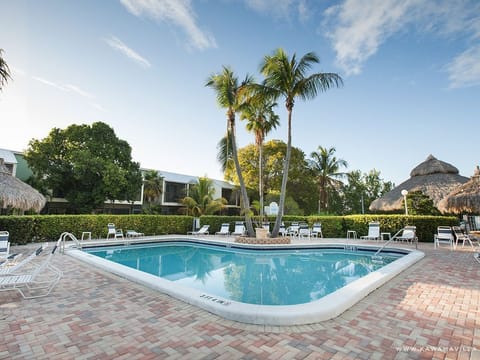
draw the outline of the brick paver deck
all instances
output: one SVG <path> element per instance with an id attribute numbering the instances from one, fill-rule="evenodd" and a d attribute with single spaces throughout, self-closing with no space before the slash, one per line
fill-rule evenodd
<path id="1" fill-rule="evenodd" d="M 242 324 L 224 319 L 165 295 L 88 266 L 68 256 L 56 254 L 53 261 L 65 274 L 49 297 L 25 300 L 16 292 L 0 292 L 0 359 L 278 359 L 480 359 L 480 264 L 475 261 L 469 248 L 451 252 L 446 248 L 434 250 L 432 244 L 420 244 L 420 249 L 426 253 L 426 257 L 335 319 L 317 324 L 289 327 L 277 327 Z"/>

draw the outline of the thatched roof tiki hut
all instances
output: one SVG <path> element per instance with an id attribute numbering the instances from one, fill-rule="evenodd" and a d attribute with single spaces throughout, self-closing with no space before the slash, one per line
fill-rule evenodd
<path id="1" fill-rule="evenodd" d="M 437 208 L 440 201 L 453 190 L 459 186 L 467 182 L 469 178 L 459 175 L 458 169 L 452 165 L 437 159 L 433 156 L 429 155 L 426 160 L 418 165 L 411 171 L 409 179 L 405 181 L 383 196 L 372 202 L 369 208 L 372 211 L 381 211 L 390 212 L 403 210 L 403 197 L 400 191 L 405 190 L 409 192 L 420 191 L 431 199 Z"/>
<path id="2" fill-rule="evenodd" d="M 13 176 L 4 164 L 4 159 L 0 157 L 0 209 L 12 208 L 21 210 L 23 211 L 32 210 L 39 213 L 45 205 L 46 201 L 45 197 L 35 189 Z"/>
<path id="3" fill-rule="evenodd" d="M 474 174 L 469 181 L 456 188 L 443 199 L 439 204 L 439 210 L 445 213 L 466 214 L 480 214 L 480 169 L 478 165 L 474 172 Z"/>

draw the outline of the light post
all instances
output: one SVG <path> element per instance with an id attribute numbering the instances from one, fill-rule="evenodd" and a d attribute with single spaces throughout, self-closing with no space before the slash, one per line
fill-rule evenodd
<path id="1" fill-rule="evenodd" d="M 407 199 L 407 197 L 408 191 L 404 189 L 404 190 L 401 191 L 401 193 L 404 199 L 405 213 L 406 216 L 408 216 Z"/>

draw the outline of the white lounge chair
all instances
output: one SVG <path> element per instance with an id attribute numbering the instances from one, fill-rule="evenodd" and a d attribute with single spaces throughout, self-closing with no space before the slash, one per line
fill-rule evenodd
<path id="1" fill-rule="evenodd" d="M 459 226 L 453 226 L 452 229 L 453 232 L 455 237 L 455 247 L 457 247 L 460 240 L 461 242 L 462 240 L 462 247 L 464 247 L 465 243 L 465 242 L 469 243 L 472 248 L 474 248 L 472 241 L 469 235 L 465 234 Z"/>
<path id="2" fill-rule="evenodd" d="M 9 249 L 10 251 L 9 232 L 7 231 L 0 231 L 0 259 L 6 259 L 10 256 Z"/>
<path id="3" fill-rule="evenodd" d="M 126 230 L 126 234 L 125 234 L 127 238 L 130 237 L 139 237 L 144 236 L 144 233 L 138 232 L 134 230 Z"/>
<path id="4" fill-rule="evenodd" d="M 279 235 L 283 236 L 281 237 L 286 237 L 288 235 L 287 228 L 286 230 L 285 226 L 283 222 L 282 223 L 280 226 L 279 231 Z"/>
<path id="5" fill-rule="evenodd" d="M 434 248 L 440 247 L 440 244 L 448 244 L 451 250 L 455 249 L 454 248 L 454 240 L 452 230 L 450 226 L 438 226 L 437 230 L 437 234 L 434 234 Z"/>
<path id="6" fill-rule="evenodd" d="M 299 229 L 300 226 L 298 222 L 292 222 L 290 226 L 287 229 L 287 233 L 289 236 L 294 237 L 298 235 Z"/>
<path id="7" fill-rule="evenodd" d="M 36 257 L 46 248 L 47 244 L 44 246 L 40 247 L 27 257 L 22 260 L 18 262 L 7 262 L 1 266 L 0 267 L 0 276 L 3 275 L 7 275 L 12 274 L 19 271 L 29 263 Z"/>
<path id="8" fill-rule="evenodd" d="M 26 299 L 36 298 L 49 295 L 51 291 L 61 278 L 62 272 L 51 264 L 51 260 L 59 244 L 60 240 L 55 246 L 50 254 L 39 264 L 31 269 L 31 271 L 23 273 L 17 272 L 8 275 L 0 276 L 0 291 L 7 291 L 16 290 Z M 41 290 L 40 294 L 37 293 Z"/>
<path id="9" fill-rule="evenodd" d="M 208 235 L 209 233 L 208 228 L 209 230 L 209 225 L 204 225 L 197 231 L 192 231 L 187 233 L 187 234 L 198 235 Z"/>
<path id="10" fill-rule="evenodd" d="M 378 222 L 371 222 L 370 224 L 369 222 L 368 234 L 365 236 L 361 236 L 360 239 L 369 240 L 379 240 L 381 239 L 380 232 L 380 223 Z"/>
<path id="11" fill-rule="evenodd" d="M 298 230 L 298 235 L 297 233 L 298 238 L 305 238 L 310 239 L 310 230 L 307 224 L 300 224 Z"/>
<path id="12" fill-rule="evenodd" d="M 235 224 L 234 232 L 232 232 L 232 235 L 237 236 L 244 236 L 246 233 L 246 231 L 244 223 L 240 221 L 236 221 Z"/>
<path id="13" fill-rule="evenodd" d="M 406 226 L 400 230 L 395 234 L 393 236 L 391 239 L 393 241 L 404 241 L 409 242 L 413 244 L 414 241 L 418 241 L 416 234 L 416 226 Z"/>
<path id="14" fill-rule="evenodd" d="M 219 231 L 214 234 L 217 235 L 222 235 L 226 236 L 230 235 L 230 231 L 229 230 L 230 224 L 228 223 L 223 223 Z"/>
<path id="15" fill-rule="evenodd" d="M 122 238 L 124 237 L 122 229 L 116 229 L 115 224 L 111 223 L 110 223 L 108 224 L 107 225 L 108 232 L 107 235 L 107 239 L 111 238 L 110 237 L 110 236 L 113 238 Z"/>
<path id="16" fill-rule="evenodd" d="M 314 237 L 318 237 L 323 238 L 322 228 L 321 223 L 314 223 L 313 228 L 312 226 L 311 236 Z"/>

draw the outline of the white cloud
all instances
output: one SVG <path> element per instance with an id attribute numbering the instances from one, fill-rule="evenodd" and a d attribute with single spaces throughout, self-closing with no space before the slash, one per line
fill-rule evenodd
<path id="1" fill-rule="evenodd" d="M 52 87 L 58 90 L 66 92 L 68 91 L 65 87 L 59 84 L 48 80 L 41 77 L 36 76 L 32 76 L 32 80 L 33 79 L 45 85 L 51 86 Z"/>
<path id="2" fill-rule="evenodd" d="M 119 39 L 113 36 L 109 38 L 104 40 L 109 46 L 118 51 L 137 63 L 139 65 L 145 68 L 151 67 L 151 63 L 132 49 L 125 44 Z"/>
<path id="3" fill-rule="evenodd" d="M 404 32 L 415 31 L 421 34 L 427 33 L 453 40 L 457 42 L 467 43 L 469 47 L 452 61 L 447 68 L 452 87 L 469 86 L 478 83 L 478 68 L 473 61 L 473 56 L 478 56 L 478 43 L 480 39 L 480 2 L 473 0 L 461 0 L 455 1 L 443 0 L 344 0 L 341 4 L 329 7 L 324 13 L 325 17 L 324 25 L 329 29 L 327 36 L 331 41 L 335 51 L 337 64 L 347 75 L 359 74 L 365 62 L 378 51 L 382 44 L 395 34 Z"/>
<path id="4" fill-rule="evenodd" d="M 304 21 L 310 16 L 310 12 L 306 0 L 244 0 L 247 6 L 257 12 L 283 18 L 289 18 L 291 14 L 297 14 L 300 20 L 300 21 Z"/>
<path id="5" fill-rule="evenodd" d="M 63 87 L 68 91 L 73 92 L 83 97 L 90 99 L 94 97 L 89 93 L 85 91 L 74 85 L 68 84 Z"/>
<path id="6" fill-rule="evenodd" d="M 446 69 L 449 75 L 450 85 L 451 88 L 456 88 L 474 86 L 480 85 L 480 44 L 475 47 L 472 47 L 456 57 L 453 61 L 446 66 Z"/>
<path id="7" fill-rule="evenodd" d="M 152 18 L 157 21 L 164 21 L 172 23 L 180 27 L 188 36 L 190 45 L 201 50 L 209 48 L 216 48 L 216 43 L 214 37 L 203 31 L 199 27 L 196 22 L 196 16 L 192 8 L 190 0 L 120 0 L 123 6 L 132 14 L 139 17 L 143 16 Z"/>

